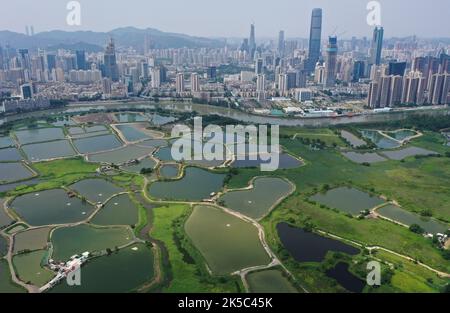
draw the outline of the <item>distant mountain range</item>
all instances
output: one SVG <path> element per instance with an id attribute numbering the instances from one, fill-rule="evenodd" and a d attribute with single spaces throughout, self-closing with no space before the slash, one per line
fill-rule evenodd
<path id="1" fill-rule="evenodd" d="M 203 47 L 220 47 L 224 45 L 224 41 L 216 39 L 212 39 L 190 36 L 182 34 L 163 32 L 152 28 L 142 29 L 131 27 L 117 28 L 109 32 L 76 31 L 72 32 L 58 30 L 38 33 L 33 36 L 27 36 L 24 34 L 8 31 L 0 31 L 0 45 L 4 46 L 8 43 L 11 47 L 18 48 L 25 48 L 33 50 L 39 48 L 44 48 L 48 50 L 63 48 L 75 50 L 76 49 L 83 49 L 87 51 L 95 52 L 103 50 L 107 43 L 110 37 L 114 38 L 117 46 L 133 47 L 143 51 L 145 38 L 148 33 L 150 40 L 151 48 L 177 48 L 186 47 L 190 48 Z"/>

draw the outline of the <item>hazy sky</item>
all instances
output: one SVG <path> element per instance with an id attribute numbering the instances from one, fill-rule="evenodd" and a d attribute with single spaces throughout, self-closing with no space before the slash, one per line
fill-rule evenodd
<path id="1" fill-rule="evenodd" d="M 78 0 L 81 4 L 81 26 L 67 26 L 66 21 L 67 11 L 66 6 L 69 0 L 1 0 L 0 9 L 0 30 L 9 30 L 24 32 L 26 25 L 33 25 L 36 32 L 54 29 L 108 31 L 117 27 L 132 26 L 143 28 L 150 27 L 170 32 L 186 33 L 190 35 L 222 37 L 241 37 L 248 36 L 250 22 L 256 22 L 256 36 L 276 37 L 280 29 L 284 29 L 287 37 L 308 37 L 311 10 L 316 6 L 324 9 L 323 36 L 330 34 L 338 27 L 336 33 L 342 37 L 361 36 L 370 36 L 371 29 L 366 22 L 368 0 L 158 0 Z M 450 37 L 450 0 L 378 0 L 381 4 L 382 24 L 385 28 L 385 37 L 416 35 L 426 37 Z"/>

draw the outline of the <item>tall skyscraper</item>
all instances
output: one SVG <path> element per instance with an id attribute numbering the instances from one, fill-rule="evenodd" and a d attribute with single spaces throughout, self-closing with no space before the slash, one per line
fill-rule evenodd
<path id="1" fill-rule="evenodd" d="M 311 23 L 309 43 L 309 52 L 307 64 L 306 68 L 312 72 L 314 69 L 316 64 L 320 57 L 321 42 L 322 22 L 322 9 L 317 8 L 312 11 Z"/>
<path id="2" fill-rule="evenodd" d="M 363 61 L 355 61 L 353 65 L 352 80 L 352 82 L 358 82 L 360 78 L 362 78 L 364 77 L 365 69 L 365 62 Z"/>
<path id="3" fill-rule="evenodd" d="M 33 97 L 33 89 L 31 84 L 25 84 L 21 86 L 20 85 L 21 95 L 22 99 L 29 99 Z"/>
<path id="4" fill-rule="evenodd" d="M 326 65 L 325 80 L 325 87 L 331 87 L 335 85 L 336 81 L 336 70 L 337 56 L 338 50 L 337 41 L 337 37 L 333 36 L 329 36 L 329 41 L 326 52 L 326 62 L 325 67 Z"/>
<path id="5" fill-rule="evenodd" d="M 251 27 L 249 41 L 249 52 L 252 59 L 253 59 L 256 51 L 256 47 L 255 30 L 255 26 L 252 22 Z"/>
<path id="6" fill-rule="evenodd" d="M 278 42 L 278 52 L 279 56 L 283 57 L 284 56 L 285 48 L 285 34 L 283 30 L 282 29 L 279 33 Z"/>
<path id="7" fill-rule="evenodd" d="M 47 64 L 47 69 L 50 71 L 48 72 L 52 72 L 52 70 L 56 68 L 56 55 L 52 54 L 47 54 L 46 58 Z"/>
<path id="8" fill-rule="evenodd" d="M 383 43 L 384 31 L 383 27 L 377 27 L 374 29 L 372 43 L 370 50 L 370 64 L 373 65 L 380 65 L 381 63 L 381 59 Z"/>
<path id="9" fill-rule="evenodd" d="M 258 58 L 255 62 L 255 73 L 256 75 L 264 73 L 263 72 L 263 60 L 262 58 Z"/>
<path id="10" fill-rule="evenodd" d="M 215 66 L 209 66 L 207 69 L 207 78 L 211 80 L 216 80 L 217 78 L 217 67 Z"/>
<path id="11" fill-rule="evenodd" d="M 83 50 L 77 50 L 76 53 L 76 59 L 77 69 L 80 70 L 87 70 L 86 61 L 85 51 Z"/>
<path id="12" fill-rule="evenodd" d="M 110 78 L 113 82 L 117 82 L 119 80 L 118 65 L 117 67 L 115 48 L 114 40 L 111 37 L 110 41 L 107 46 L 104 55 L 104 76 Z"/>

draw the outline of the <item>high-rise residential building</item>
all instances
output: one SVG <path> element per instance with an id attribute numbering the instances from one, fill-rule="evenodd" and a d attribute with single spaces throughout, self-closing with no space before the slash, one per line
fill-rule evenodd
<path id="1" fill-rule="evenodd" d="M 285 33 L 282 29 L 279 33 L 278 40 L 278 52 L 279 56 L 284 57 L 285 49 Z"/>
<path id="2" fill-rule="evenodd" d="M 265 99 L 265 76 L 264 74 L 260 74 L 258 75 L 257 76 L 256 86 L 257 96 L 258 100 L 260 101 Z"/>
<path id="3" fill-rule="evenodd" d="M 336 68 L 338 48 L 337 41 L 337 37 L 333 36 L 329 36 L 329 41 L 326 52 L 326 56 L 325 71 L 326 69 L 325 78 L 325 84 L 324 82 L 325 87 L 331 87 L 335 85 L 336 81 Z"/>
<path id="4" fill-rule="evenodd" d="M 425 80 L 421 72 L 417 72 L 411 71 L 404 78 L 403 82 L 403 86 L 402 97 L 401 102 L 405 104 L 418 104 L 423 103 L 425 87 Z"/>
<path id="5" fill-rule="evenodd" d="M 149 76 L 149 66 L 148 62 L 145 61 L 141 61 L 140 66 L 141 64 L 141 75 L 144 80 L 148 80 Z"/>
<path id="6" fill-rule="evenodd" d="M 75 67 L 79 70 L 87 70 L 86 60 L 85 51 L 83 50 L 77 50 L 76 53 L 76 63 L 77 67 Z"/>
<path id="7" fill-rule="evenodd" d="M 116 59 L 116 56 L 114 40 L 111 38 L 105 50 L 104 56 L 104 60 L 103 64 L 104 68 L 104 76 L 109 78 L 114 82 L 120 81 L 119 80 L 119 76 L 118 67 Z"/>
<path id="8" fill-rule="evenodd" d="M 370 64 L 373 65 L 380 65 L 381 63 L 382 50 L 383 46 L 384 31 L 383 27 L 375 27 L 373 34 L 372 42 L 370 50 Z"/>
<path id="9" fill-rule="evenodd" d="M 151 70 L 151 87 L 154 88 L 159 88 L 161 85 L 161 69 L 157 67 L 156 67 Z"/>
<path id="10" fill-rule="evenodd" d="M 249 52 L 252 59 L 253 59 L 256 51 L 256 46 L 255 29 L 255 25 L 252 23 L 251 25 L 249 41 Z"/>
<path id="11" fill-rule="evenodd" d="M 444 104 L 440 101 L 447 97 L 443 96 L 444 84 L 446 79 L 446 75 L 440 74 L 434 74 L 433 76 L 432 74 L 428 98 L 428 103 L 435 105 L 442 104 Z M 447 95 L 448 93 L 448 88 L 447 90 Z M 446 102 L 445 100 L 444 103 Z"/>
<path id="12" fill-rule="evenodd" d="M 406 62 L 390 62 L 388 71 L 389 71 L 388 75 L 400 76 L 404 76 L 406 68 Z"/>
<path id="13" fill-rule="evenodd" d="M 102 83 L 102 89 L 104 94 L 106 95 L 110 95 L 112 92 L 112 83 L 110 79 L 108 78 L 103 78 Z"/>
<path id="14" fill-rule="evenodd" d="M 287 95 L 288 91 L 288 78 L 287 74 L 280 74 L 278 80 L 279 81 L 278 85 L 278 89 L 280 96 L 284 96 Z"/>
<path id="15" fill-rule="evenodd" d="M 315 69 L 314 79 L 315 83 L 320 84 L 324 84 L 325 80 L 325 66 L 319 63 L 317 63 Z"/>
<path id="16" fill-rule="evenodd" d="M 444 73 L 444 80 L 441 98 L 441 104 L 450 104 L 450 94 L 449 96 L 450 90 L 450 73 L 446 73 L 445 75 Z"/>
<path id="17" fill-rule="evenodd" d="M 314 69 L 316 64 L 320 58 L 321 41 L 322 23 L 322 9 L 317 8 L 312 11 L 311 24 L 309 42 L 309 50 L 308 59 L 306 63 L 306 67 L 311 73 Z"/>
<path id="18" fill-rule="evenodd" d="M 393 106 L 401 104 L 402 96 L 403 81 L 403 77 L 401 76 L 393 76 L 391 82 L 391 88 L 390 95 L 389 106 Z"/>
<path id="19" fill-rule="evenodd" d="M 372 81 L 369 86 L 369 90 L 367 103 L 370 108 L 375 108 L 378 106 L 379 92 L 379 83 L 375 81 Z"/>
<path id="20" fill-rule="evenodd" d="M 176 90 L 177 94 L 180 94 L 184 92 L 185 91 L 184 78 L 184 73 L 177 73 L 176 78 Z"/>
<path id="21" fill-rule="evenodd" d="M 377 106 L 384 108 L 384 107 L 388 107 L 390 104 L 391 88 L 392 76 L 383 76 L 381 79 L 380 91 L 379 100 L 379 105 Z"/>
<path id="22" fill-rule="evenodd" d="M 199 92 L 200 90 L 199 75 L 196 73 L 192 73 L 191 76 L 191 91 L 194 92 Z"/>

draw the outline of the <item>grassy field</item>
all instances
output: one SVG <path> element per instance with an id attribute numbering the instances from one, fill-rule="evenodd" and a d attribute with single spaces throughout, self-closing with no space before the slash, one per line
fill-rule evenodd
<path id="1" fill-rule="evenodd" d="M 421 266 L 392 254 L 384 251 L 377 251 L 374 256 L 381 259 L 384 261 L 394 265 L 395 269 L 395 274 L 392 279 L 392 286 L 406 292 L 436 292 L 440 290 L 448 283 L 450 283 L 450 279 L 442 278 L 429 270 Z"/>
<path id="2" fill-rule="evenodd" d="M 8 193 L 10 195 L 18 195 L 36 191 L 58 188 L 62 186 L 67 186 L 75 182 L 91 175 L 94 175 L 98 165 L 85 162 L 82 158 L 73 158 L 75 159 L 57 160 L 50 162 L 42 162 L 33 164 L 34 169 L 39 173 L 42 182 L 32 187 L 24 186 L 17 187 L 16 190 Z"/>
<path id="3" fill-rule="evenodd" d="M 312 140 L 319 140 L 324 141 L 326 145 L 330 147 L 336 145 L 334 146 L 342 147 L 346 146 L 345 142 L 337 135 L 331 130 L 326 128 L 285 128 L 281 130 L 281 134 L 291 137 L 296 136 L 296 138 L 300 138 Z"/>
<path id="4" fill-rule="evenodd" d="M 167 292 L 237 292 L 236 283 L 230 282 L 215 284 L 211 283 L 205 280 L 201 275 L 197 265 L 190 262 L 186 262 L 183 254 L 178 248 L 174 238 L 174 233 L 173 222 L 185 214 L 189 210 L 189 206 L 185 205 L 178 205 L 174 204 L 153 209 L 154 215 L 153 228 L 150 235 L 157 240 L 163 241 L 168 251 L 172 277 L 170 284 L 165 290 Z"/>
<path id="5" fill-rule="evenodd" d="M 406 210 L 420 213 L 426 210 L 431 212 L 434 217 L 450 222 L 450 192 L 448 192 L 448 183 L 450 179 L 450 158 L 443 157 L 419 158 L 411 157 L 403 161 L 388 161 L 368 166 L 354 164 L 345 158 L 335 149 L 314 150 L 297 140 L 282 138 L 281 143 L 293 154 L 303 158 L 306 162 L 305 166 L 287 171 L 279 170 L 271 174 L 286 177 L 297 186 L 297 191 L 287 199 L 262 221 L 269 244 L 279 254 L 284 254 L 275 229 L 277 222 L 286 221 L 301 226 L 310 225 L 365 245 L 374 246 L 381 246 L 412 257 L 442 271 L 450 272 L 450 261 L 444 259 L 440 251 L 427 239 L 408 230 L 408 229 L 383 220 L 359 220 L 308 202 L 307 197 L 320 190 L 326 185 L 332 186 L 347 185 L 395 200 Z M 313 291 L 339 291 L 338 287 L 334 286 L 317 266 L 312 264 L 308 265 L 289 262 L 289 257 L 285 256 L 291 270 L 297 273 L 297 278 Z M 426 277 L 421 274 L 419 281 L 413 280 L 406 271 L 397 271 L 393 277 L 391 290 L 411 291 L 416 290 L 431 292 L 439 289 L 436 285 L 422 284 Z M 410 144 L 433 150 L 443 154 L 450 149 L 444 146 L 440 135 L 436 133 L 426 133 L 423 137 L 416 139 Z M 228 188 L 239 188 L 246 187 L 251 178 L 262 174 L 258 169 L 240 169 L 238 175 L 233 176 L 229 183 Z M 290 133 L 297 133 L 294 128 Z"/>
<path id="6" fill-rule="evenodd" d="M 425 210 L 431 211 L 434 217 L 450 222 L 450 194 L 448 190 L 448 183 L 450 179 L 450 158 L 443 157 L 421 158 L 417 159 L 413 157 L 407 159 L 403 162 L 399 161 L 387 161 L 367 166 L 354 164 L 345 158 L 337 151 L 333 149 L 319 150 L 312 150 L 296 141 L 287 139 L 282 139 L 281 144 L 287 147 L 291 153 L 301 157 L 306 161 L 306 166 L 296 169 L 286 171 L 280 170 L 273 173 L 286 177 L 297 185 L 297 189 L 301 194 L 310 193 L 325 184 L 332 185 L 350 184 L 363 189 L 368 190 L 395 200 L 405 209 L 419 213 Z M 233 177 L 228 187 L 234 188 L 245 187 L 251 178 L 260 174 L 258 169 L 240 170 L 239 175 Z M 436 143 L 431 135 L 429 144 L 434 146 Z M 438 146 L 446 151 L 450 151 L 449 147 Z"/>

